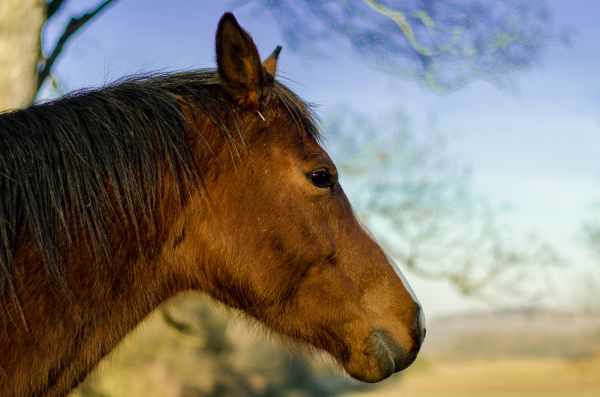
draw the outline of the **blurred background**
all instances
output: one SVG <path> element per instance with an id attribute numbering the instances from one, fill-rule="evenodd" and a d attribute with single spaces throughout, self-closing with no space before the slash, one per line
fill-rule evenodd
<path id="1" fill-rule="evenodd" d="M 187 70 L 215 66 L 213 35 L 222 13 L 232 10 L 266 57 L 278 44 L 283 46 L 277 77 L 314 105 L 321 118 L 326 148 L 339 166 L 343 185 L 361 219 L 405 272 L 428 314 L 428 334 L 420 358 L 407 370 L 375 386 L 352 381 L 326 357 L 286 345 L 257 325 L 195 293 L 181 296 L 157 310 L 74 392 L 73 396 L 511 396 L 600 396 L 600 106 L 600 23 L 600 3 L 593 0 L 278 0 L 45 0 L 2 0 L 0 7 L 0 111 L 62 96 L 75 90 L 102 86 L 123 76 L 142 72 Z"/>

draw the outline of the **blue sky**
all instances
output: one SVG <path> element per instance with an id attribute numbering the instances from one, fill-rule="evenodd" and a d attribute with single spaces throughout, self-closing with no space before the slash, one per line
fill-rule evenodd
<path id="1" fill-rule="evenodd" d="M 502 90 L 482 81 L 476 82 L 459 91 L 439 96 L 411 81 L 400 80 L 369 68 L 342 41 L 329 42 L 328 55 L 308 56 L 289 52 L 270 13 L 248 6 L 233 10 L 241 24 L 252 34 L 262 55 L 268 55 L 276 45 L 284 45 L 279 65 L 280 75 L 293 81 L 290 85 L 306 99 L 319 105 L 322 117 L 342 103 L 375 118 L 399 109 L 409 115 L 415 128 L 423 128 L 432 117 L 456 153 L 473 168 L 475 189 L 495 202 L 510 206 L 509 218 L 518 232 L 533 231 L 557 246 L 566 259 L 575 263 L 574 267 L 556 274 L 555 278 L 570 286 L 575 285 L 583 270 L 599 265 L 588 253 L 582 242 L 581 226 L 592 202 L 600 198 L 600 83 L 596 78 L 600 65 L 600 25 L 596 22 L 600 11 L 600 3 L 594 0 L 554 1 L 549 2 L 556 26 L 572 28 L 575 32 L 570 47 L 556 45 L 547 48 L 539 64 L 531 70 L 516 74 L 514 87 Z M 177 0 L 121 0 L 87 28 L 68 45 L 54 72 L 66 90 L 98 85 L 131 73 L 153 70 L 175 70 L 214 66 L 214 33 L 218 19 L 232 2 Z M 446 285 L 415 280 L 413 285 L 431 314 L 440 314 L 481 306 L 468 299 L 461 299 Z M 69 13 L 90 9 L 96 1 L 76 1 L 55 22 L 63 21 Z M 61 24 L 53 23 L 45 34 L 49 38 L 55 37 Z M 572 288 L 561 288 L 558 296 L 564 300 L 571 299 Z"/>

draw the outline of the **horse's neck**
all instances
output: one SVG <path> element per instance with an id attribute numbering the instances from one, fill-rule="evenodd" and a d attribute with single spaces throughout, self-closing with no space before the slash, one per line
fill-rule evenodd
<path id="1" fill-rule="evenodd" d="M 163 268 L 156 263 L 139 263 L 94 270 L 79 263 L 68 265 L 66 277 L 71 291 L 67 293 L 48 280 L 41 261 L 35 258 L 15 263 L 15 276 L 14 281 L 20 305 L 20 309 L 6 299 L 0 321 L 0 396 L 61 396 L 66 394 L 81 381 L 108 352 L 132 329 L 158 305 L 172 294 L 160 281 L 161 277 L 155 269 Z"/>

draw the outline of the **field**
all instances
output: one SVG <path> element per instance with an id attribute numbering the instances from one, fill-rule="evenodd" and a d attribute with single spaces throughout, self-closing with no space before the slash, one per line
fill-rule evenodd
<path id="1" fill-rule="evenodd" d="M 418 362 L 402 377 L 370 392 L 346 394 L 345 397 L 468 397 L 600 397 L 600 358 L 572 361 L 553 359 L 483 361 L 466 361 L 435 363 Z"/>
<path id="2" fill-rule="evenodd" d="M 191 397 L 210 396 L 243 397 L 359 397 L 600 397 L 600 317 L 546 312 L 525 313 L 519 312 L 455 316 L 430 321 L 427 341 L 417 362 L 407 370 L 378 385 L 366 385 L 351 380 L 337 369 L 320 360 L 307 360 L 304 354 L 288 350 L 286 345 L 242 321 L 232 321 L 230 313 L 216 309 L 209 302 L 189 296 L 173 301 L 168 310 L 170 321 L 157 311 L 124 342 L 71 397 Z"/>

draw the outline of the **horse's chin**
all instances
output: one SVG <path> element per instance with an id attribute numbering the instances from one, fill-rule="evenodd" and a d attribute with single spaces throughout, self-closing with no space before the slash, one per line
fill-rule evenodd
<path id="1" fill-rule="evenodd" d="M 381 381 L 392 375 L 395 371 L 395 366 L 393 358 L 389 355 L 383 355 L 379 357 L 369 353 L 367 353 L 360 359 L 352 359 L 344 363 L 344 368 L 349 375 L 354 378 L 363 382 L 374 383 Z"/>
<path id="2" fill-rule="evenodd" d="M 350 358 L 343 363 L 344 368 L 348 374 L 354 378 L 364 382 L 375 383 L 384 380 L 396 372 L 403 370 L 412 364 L 416 357 L 416 351 L 407 351 L 402 348 L 383 332 L 375 331 L 363 342 L 361 348 L 351 353 Z"/>

